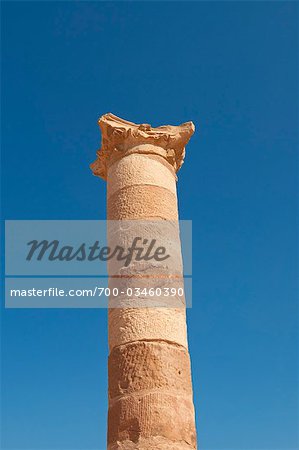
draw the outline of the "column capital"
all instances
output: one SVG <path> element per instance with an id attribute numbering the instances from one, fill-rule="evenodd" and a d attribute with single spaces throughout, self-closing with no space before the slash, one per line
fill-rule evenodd
<path id="1" fill-rule="evenodd" d="M 173 168 L 176 173 L 179 170 L 183 163 L 185 155 L 185 147 L 195 130 L 193 122 L 187 122 L 177 126 L 166 125 L 154 128 L 147 124 L 137 124 L 127 121 L 116 116 L 111 113 L 109 113 L 102 116 L 98 121 L 102 135 L 102 141 L 101 148 L 97 153 L 97 158 L 90 166 L 95 175 L 107 180 L 107 171 L 110 165 L 116 160 L 133 153 L 157 155 L 164 158 Z"/>

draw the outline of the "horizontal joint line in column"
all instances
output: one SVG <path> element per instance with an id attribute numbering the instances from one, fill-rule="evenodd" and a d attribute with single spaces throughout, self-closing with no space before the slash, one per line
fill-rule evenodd
<path id="1" fill-rule="evenodd" d="M 110 352 L 109 357 L 113 351 L 118 348 L 124 346 L 140 342 L 157 343 L 162 343 L 173 346 L 183 349 L 187 352 L 188 352 L 188 348 L 183 345 L 178 343 L 174 341 L 170 341 L 165 339 L 159 339 L 155 338 L 151 339 L 148 338 L 144 339 L 138 339 L 130 341 L 125 342 L 121 344 L 115 345 Z"/>
<path id="2" fill-rule="evenodd" d="M 108 199 L 110 199 L 114 196 L 119 193 L 135 187 L 157 188 L 168 192 L 169 193 L 176 199 L 177 199 L 177 195 L 171 190 L 163 186 L 162 186 L 155 184 L 145 183 L 142 183 L 138 184 L 131 184 L 123 187 L 115 191 L 110 195 L 108 195 Z"/>
<path id="3" fill-rule="evenodd" d="M 189 392 L 178 392 L 177 389 L 165 389 L 164 387 L 158 388 L 153 387 L 155 388 L 143 389 L 132 392 L 123 394 L 121 394 L 113 398 L 109 398 L 109 407 L 113 407 L 115 403 L 124 398 L 132 397 L 136 397 L 140 396 L 141 397 L 148 394 L 164 394 L 176 397 L 184 397 L 189 398 L 193 395 L 191 387 Z"/>

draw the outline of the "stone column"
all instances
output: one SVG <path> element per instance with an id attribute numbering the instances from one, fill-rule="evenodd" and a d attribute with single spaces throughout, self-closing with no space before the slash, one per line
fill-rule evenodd
<path id="1" fill-rule="evenodd" d="M 169 307 L 124 307 L 108 309 L 109 343 L 110 352 L 108 364 L 109 393 L 108 432 L 108 449 L 173 450 L 196 449 L 196 436 L 190 362 L 187 340 L 185 308 Z M 119 118 L 111 114 L 105 114 L 99 121 L 102 134 L 102 147 L 98 153 L 98 158 L 91 166 L 93 174 L 107 180 L 107 218 L 114 221 L 133 220 L 152 220 L 172 223 L 178 221 L 178 213 L 176 187 L 176 173 L 182 165 L 185 154 L 185 147 L 194 131 L 194 126 L 192 122 L 185 123 L 179 126 L 164 126 L 153 128 L 147 124 L 137 125 Z M 177 273 L 181 273 L 181 261 L 178 257 L 178 266 Z M 160 269 L 169 274 L 169 266 Z M 179 235 L 176 244 L 180 248 Z"/>

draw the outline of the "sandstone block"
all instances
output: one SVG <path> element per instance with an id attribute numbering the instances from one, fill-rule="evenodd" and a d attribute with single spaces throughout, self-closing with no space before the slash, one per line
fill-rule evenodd
<path id="1" fill-rule="evenodd" d="M 196 446 L 196 434 L 194 424 L 194 411 L 192 399 L 190 395 L 182 395 L 165 392 L 152 392 L 147 394 L 139 395 L 138 394 L 122 397 L 109 408 L 108 415 L 108 444 L 128 440 L 137 443 L 142 438 L 146 438 L 158 436 L 174 441 L 184 441 L 190 445 Z"/>
<path id="2" fill-rule="evenodd" d="M 174 175 L 167 167 L 156 160 L 149 158 L 143 154 L 133 153 L 119 160 L 110 167 L 108 171 L 108 188 L 107 192 L 108 198 L 116 192 L 128 186 L 147 185 L 158 186 L 168 190 L 176 196 L 176 180 Z"/>
<path id="3" fill-rule="evenodd" d="M 188 348 L 187 339 L 186 314 L 185 308 L 126 308 L 124 309 L 116 308 L 108 310 L 109 345 L 110 350 L 119 345 L 134 341 L 143 340 L 162 340 L 172 342 Z"/>
<path id="4" fill-rule="evenodd" d="M 107 214 L 108 219 L 111 220 L 149 219 L 160 218 L 166 220 L 178 220 L 177 203 L 176 195 L 166 189 L 156 186 L 138 185 L 136 186 L 129 186 L 113 194 L 109 199 Z"/>
<path id="5" fill-rule="evenodd" d="M 190 363 L 188 351 L 183 347 L 165 342 L 154 342 L 140 341 L 127 344 L 114 348 L 109 356 L 108 366 L 109 388 L 109 397 L 110 401 L 121 396 L 149 390 L 162 390 L 173 391 L 173 395 L 192 395 L 192 386 L 190 372 Z"/>

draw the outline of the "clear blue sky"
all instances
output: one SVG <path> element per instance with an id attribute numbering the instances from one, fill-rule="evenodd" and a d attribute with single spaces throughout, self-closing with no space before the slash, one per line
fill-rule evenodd
<path id="1" fill-rule="evenodd" d="M 4 190 L 3 215 L 6 219 L 105 219 L 105 183 L 91 175 L 88 165 L 93 160 L 100 141 L 97 119 L 102 114 L 110 111 L 129 120 L 157 125 L 193 120 L 198 130 L 188 146 L 185 163 L 179 175 L 180 218 L 193 220 L 193 307 L 188 316 L 189 333 L 200 449 L 298 449 L 296 430 L 298 415 L 298 376 L 296 362 L 298 347 L 297 225 L 298 75 L 298 4 L 294 2 L 129 2 L 7 2 L 2 5 L 2 102 L 3 186 Z M 107 357 L 106 310 L 2 310 L 2 405 L 3 422 L 2 449 L 104 449 L 106 429 L 106 363 Z"/>

